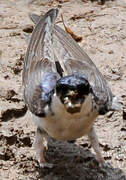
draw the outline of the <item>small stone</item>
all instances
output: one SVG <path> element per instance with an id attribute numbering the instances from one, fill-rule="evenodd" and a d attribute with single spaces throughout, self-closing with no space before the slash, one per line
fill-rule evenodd
<path id="1" fill-rule="evenodd" d="M 123 110 L 123 120 L 126 120 L 126 110 Z"/>
<path id="2" fill-rule="evenodd" d="M 24 27 L 23 30 L 24 32 L 28 33 L 32 33 L 33 29 L 33 26 L 32 25 L 28 25 Z"/>
<path id="3" fill-rule="evenodd" d="M 111 50 L 107 53 L 112 54 L 114 53 L 113 50 Z"/>

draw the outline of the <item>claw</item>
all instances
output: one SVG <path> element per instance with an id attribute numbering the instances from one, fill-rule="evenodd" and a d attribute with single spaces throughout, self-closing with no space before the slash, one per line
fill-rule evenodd
<path id="1" fill-rule="evenodd" d="M 46 163 L 39 163 L 40 167 L 43 168 L 49 168 L 50 169 L 54 167 L 54 164 L 49 163 L 45 162 Z"/>

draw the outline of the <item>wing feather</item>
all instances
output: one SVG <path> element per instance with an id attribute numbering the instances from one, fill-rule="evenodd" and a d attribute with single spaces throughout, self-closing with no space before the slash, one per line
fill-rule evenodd
<path id="1" fill-rule="evenodd" d="M 75 72 L 79 72 L 87 76 L 89 82 L 91 85 L 98 104 L 102 106 L 107 106 L 107 109 L 111 109 L 113 97 L 113 95 L 106 81 L 103 76 L 89 57 L 70 35 L 58 26 L 54 24 L 59 10 L 52 9 L 43 16 L 31 15 L 31 18 L 36 25 L 33 31 L 31 38 L 26 55 L 24 67 L 23 77 L 23 81 L 25 88 L 29 83 L 33 84 L 32 80 L 36 80 L 32 86 L 37 87 L 40 83 L 40 81 L 46 72 L 51 72 L 56 81 L 56 75 L 59 79 L 59 76 L 65 76 L 71 74 Z M 28 91 L 27 95 L 28 97 L 29 89 Z M 27 86 L 30 87 L 32 85 Z M 38 97 L 40 98 L 40 94 Z"/>
<path id="2" fill-rule="evenodd" d="M 62 60 L 66 70 L 67 74 L 71 74 L 75 72 L 80 72 L 86 75 L 90 84 L 91 84 L 93 91 L 97 99 L 97 103 L 100 105 L 106 105 L 109 110 L 110 106 L 111 108 L 113 95 L 106 81 L 103 76 L 92 61 L 89 57 L 75 41 L 71 36 L 59 27 L 60 26 L 55 25 L 54 28 L 53 42 L 54 44 L 55 49 L 55 54 L 58 58 L 58 60 L 60 59 Z"/>
<path id="3" fill-rule="evenodd" d="M 35 68 L 36 68 L 37 63 L 40 62 L 39 64 L 41 64 L 40 69 L 41 67 L 40 71 L 45 71 L 45 69 L 43 65 L 43 60 L 46 59 L 50 62 L 52 66 L 52 70 L 56 72 L 55 68 L 54 55 L 52 45 L 52 34 L 54 23 L 58 13 L 58 10 L 56 9 L 52 9 L 49 11 L 41 18 L 40 19 L 33 31 L 29 44 L 27 50 L 24 64 L 23 77 L 23 83 L 24 85 L 28 83 L 30 76 L 31 78 L 31 73 L 33 73 Z"/>
<path id="4" fill-rule="evenodd" d="M 56 84 L 56 81 L 57 77 L 53 51 L 52 42 L 52 35 L 54 23 L 58 13 L 58 9 L 53 9 L 49 11 L 48 11 L 39 21 L 33 31 L 27 50 L 24 64 L 23 75 L 24 95 L 24 97 L 25 101 L 29 108 L 31 112 L 38 116 L 44 116 L 44 107 L 49 103 L 52 91 Z"/>

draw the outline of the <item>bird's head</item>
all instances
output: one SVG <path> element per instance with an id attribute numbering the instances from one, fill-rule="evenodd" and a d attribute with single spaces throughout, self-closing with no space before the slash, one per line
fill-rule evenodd
<path id="1" fill-rule="evenodd" d="M 64 105 L 67 112 L 71 113 L 71 114 L 80 112 L 81 110 L 82 104 L 84 103 L 85 99 L 89 94 L 91 91 L 91 87 L 86 77 L 82 75 L 78 74 L 74 74 L 62 78 L 57 81 L 56 90 L 57 95 L 60 99 L 60 100 L 63 104 Z"/>

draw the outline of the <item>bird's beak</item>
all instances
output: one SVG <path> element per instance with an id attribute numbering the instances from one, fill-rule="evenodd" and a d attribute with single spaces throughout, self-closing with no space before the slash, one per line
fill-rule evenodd
<path id="1" fill-rule="evenodd" d="M 81 109 L 82 104 L 78 102 L 79 103 L 73 104 L 67 96 L 64 100 L 64 104 L 67 111 L 68 112 L 72 114 L 74 113 L 78 113 L 82 110 Z"/>

